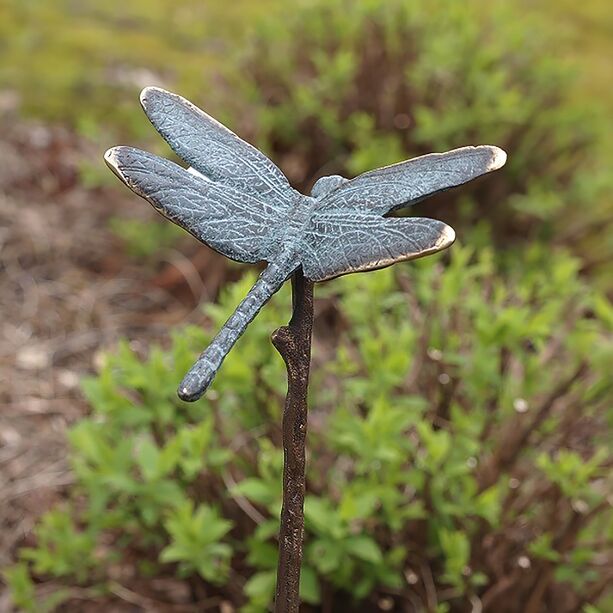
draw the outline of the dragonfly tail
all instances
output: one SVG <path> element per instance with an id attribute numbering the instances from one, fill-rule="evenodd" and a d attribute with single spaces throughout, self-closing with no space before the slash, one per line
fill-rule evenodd
<path id="1" fill-rule="evenodd" d="M 178 396 L 185 401 L 195 401 L 203 395 L 212 382 L 224 359 L 235 343 L 268 300 L 278 291 L 285 281 L 297 266 L 291 259 L 285 258 L 277 263 L 273 262 L 267 266 L 245 298 L 226 322 L 220 331 L 185 376 L 178 389 Z"/>

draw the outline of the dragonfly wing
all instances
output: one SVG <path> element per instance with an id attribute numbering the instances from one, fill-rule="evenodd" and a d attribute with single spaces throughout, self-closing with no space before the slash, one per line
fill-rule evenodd
<path id="1" fill-rule="evenodd" d="M 315 217 L 305 235 L 302 254 L 302 265 L 306 277 L 314 281 L 322 281 L 353 272 L 372 270 L 388 266 L 396 262 L 421 257 L 444 249 L 451 245 L 455 239 L 455 234 L 452 228 L 441 221 L 425 218 L 385 218 L 368 214 L 347 212 L 340 214 L 323 214 Z"/>
<path id="2" fill-rule="evenodd" d="M 138 149 L 120 146 L 110 149 L 105 155 L 105 161 L 120 179 L 137 194 L 150 202 L 160 213 L 185 229 L 198 239 L 229 258 L 243 262 L 255 262 L 269 259 L 275 250 L 275 238 L 278 234 L 278 228 L 285 218 L 271 205 L 262 204 L 251 195 L 242 193 L 227 185 L 221 185 L 191 172 L 168 160 Z"/>
<path id="3" fill-rule="evenodd" d="M 287 179 L 278 167 L 261 152 L 200 109 L 182 97 L 159 88 L 147 87 L 141 94 L 141 103 L 152 124 L 178 155 L 199 172 L 212 180 L 233 188 L 280 210 L 288 210 L 298 193 L 291 188 Z"/>
<path id="4" fill-rule="evenodd" d="M 445 153 L 429 154 L 396 164 L 366 172 L 343 184 L 327 196 L 323 198 L 319 206 L 320 210 L 339 210 L 346 209 L 366 211 L 383 215 L 394 209 L 409 205 L 437 192 L 461 185 L 484 174 L 502 167 L 507 159 L 504 151 L 494 146 L 462 147 Z"/>

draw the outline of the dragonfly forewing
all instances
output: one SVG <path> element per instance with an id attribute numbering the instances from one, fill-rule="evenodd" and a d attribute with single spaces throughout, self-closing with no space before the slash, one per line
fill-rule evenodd
<path id="1" fill-rule="evenodd" d="M 258 200 L 263 208 L 273 208 L 280 213 L 288 210 L 298 193 L 291 188 L 287 179 L 282 172 L 269 158 L 190 102 L 180 96 L 155 87 L 148 87 L 141 94 L 141 103 L 151 122 L 176 153 L 199 172 L 214 181 L 231 187 Z"/>
<path id="2" fill-rule="evenodd" d="M 497 147 L 485 145 L 473 147 L 465 147 L 442 153 L 429 154 L 396 164 L 366 172 L 346 182 L 321 200 L 318 208 L 323 211 L 336 210 L 360 211 L 383 215 L 395 209 L 410 205 L 438 192 L 464 184 L 478 177 L 501 167 L 506 162 L 506 153 Z"/>

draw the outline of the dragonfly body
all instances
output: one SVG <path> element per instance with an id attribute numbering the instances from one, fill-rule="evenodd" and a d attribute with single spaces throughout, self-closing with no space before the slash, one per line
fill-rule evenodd
<path id="1" fill-rule="evenodd" d="M 290 248 L 280 253 L 263 271 L 252 288 L 230 317 L 210 344 L 199 357 L 197 361 L 184 378 L 179 387 L 178 394 L 184 400 L 190 401 L 198 399 L 209 386 L 229 351 L 244 332 L 247 326 L 289 277 L 300 265 L 296 257 L 296 250 Z"/>
<path id="2" fill-rule="evenodd" d="M 248 294 L 180 384 L 178 394 L 185 400 L 196 400 L 207 389 L 228 352 L 263 306 L 297 268 L 302 267 L 305 276 L 313 281 L 321 281 L 352 272 L 371 270 L 438 251 L 451 245 L 455 237 L 453 230 L 442 222 L 430 219 L 384 217 L 391 211 L 414 203 L 436 192 L 456 186 L 502 166 L 507 156 L 500 149 L 490 146 L 466 147 L 440 154 L 431 154 L 368 172 L 350 180 L 335 175 L 318 179 L 309 197 L 294 190 L 280 170 L 263 154 L 183 98 L 157 88 L 146 88 L 140 97 L 143 107 L 155 127 L 190 168 L 184 168 L 170 161 L 132 147 L 116 147 L 106 152 L 105 159 L 114 172 L 135 192 L 146 199 L 163 215 L 192 233 L 198 239 L 229 258 L 248 263 L 263 261 L 269 263 Z"/>
<path id="3" fill-rule="evenodd" d="M 279 241 L 276 249 L 272 249 L 268 266 L 262 272 L 252 288 L 210 344 L 201 355 L 180 384 L 178 392 L 180 397 L 185 400 L 197 399 L 210 384 L 226 356 L 249 324 L 262 308 L 301 264 L 299 255 L 305 250 L 301 240 L 317 207 L 317 199 L 309 196 L 298 195 L 288 216 L 285 228 L 279 228 Z M 321 195 L 328 193 L 329 189 L 321 190 Z"/>

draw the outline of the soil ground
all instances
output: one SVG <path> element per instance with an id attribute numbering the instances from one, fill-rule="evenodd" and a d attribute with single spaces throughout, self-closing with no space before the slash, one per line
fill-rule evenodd
<path id="1" fill-rule="evenodd" d="M 114 216 L 156 217 L 146 204 L 122 189 L 83 188 L 78 169 L 84 158 L 103 164 L 99 152 L 93 151 L 66 130 L 18 122 L 4 122 L 0 147 L 0 488 L 0 569 L 13 562 L 17 546 L 28 542 L 37 517 L 62 497 L 72 478 L 67 461 L 66 430 L 88 410 L 78 387 L 81 376 L 95 372 L 103 354 L 124 336 L 143 351 L 150 342 L 164 340 L 171 325 L 202 320 L 198 303 L 214 297 L 226 274 L 223 260 L 188 237 L 178 248 L 161 252 L 154 261 L 137 261 L 126 254 L 121 241 L 109 230 L 109 220 Z M 5 586 L 0 581 L 0 612 L 10 611 Z"/>

